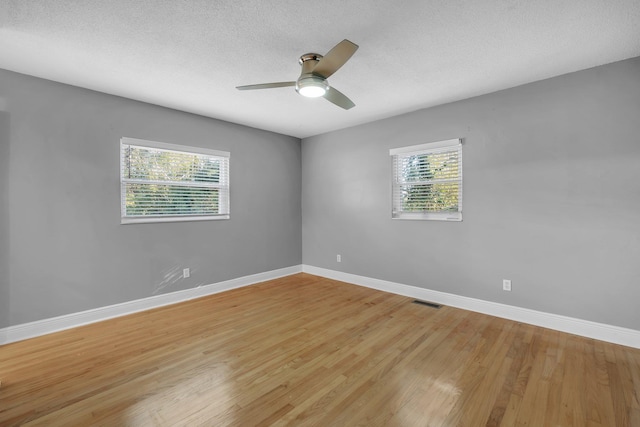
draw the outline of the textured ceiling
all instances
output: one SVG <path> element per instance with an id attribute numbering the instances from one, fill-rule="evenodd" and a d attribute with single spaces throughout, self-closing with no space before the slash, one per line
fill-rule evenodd
<path id="1" fill-rule="evenodd" d="M 0 0 L 0 68 L 272 131 L 301 138 L 510 87 L 640 55 L 640 0 L 443 0 L 439 1 L 343 0 L 135 0 Z M 304 99 L 291 88 L 238 92 L 234 86 L 296 79 L 300 71 L 298 56 L 309 51 L 324 54 L 344 37 L 361 46 L 348 63 L 329 79 L 330 84 L 349 96 L 357 106 L 346 112 L 323 99 Z"/>

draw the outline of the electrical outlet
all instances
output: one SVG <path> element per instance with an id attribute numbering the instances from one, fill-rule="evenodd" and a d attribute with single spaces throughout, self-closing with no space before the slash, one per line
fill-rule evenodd
<path id="1" fill-rule="evenodd" d="M 341 255 L 339 254 L 338 253 L 336 259 L 339 264 L 341 261 Z"/>
<path id="2" fill-rule="evenodd" d="M 183 278 L 189 278 L 190 276 L 190 268 L 184 268 L 183 271 Z"/>
<path id="3" fill-rule="evenodd" d="M 511 280 L 507 279 L 503 279 L 503 290 L 506 291 L 510 291 L 512 290 L 511 285 Z"/>

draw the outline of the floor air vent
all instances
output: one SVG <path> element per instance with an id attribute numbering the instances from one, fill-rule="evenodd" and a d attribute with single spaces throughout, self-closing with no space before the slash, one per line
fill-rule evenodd
<path id="1" fill-rule="evenodd" d="M 418 300 L 414 300 L 413 303 L 428 306 L 434 308 L 439 309 L 443 306 L 442 305 L 431 302 Z"/>

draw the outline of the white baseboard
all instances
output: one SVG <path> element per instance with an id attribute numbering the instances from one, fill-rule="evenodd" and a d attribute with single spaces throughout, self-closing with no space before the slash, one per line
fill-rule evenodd
<path id="1" fill-rule="evenodd" d="M 8 327 L 0 330 L 0 345 L 23 340 L 108 319 L 185 301 L 233 289 L 302 272 L 302 266 L 298 265 L 228 280 L 217 283 L 136 300 L 56 317 Z"/>
<path id="2" fill-rule="evenodd" d="M 599 340 L 636 348 L 640 348 L 640 331 L 559 315 L 456 295 L 417 287 L 393 282 L 326 269 L 308 265 L 302 265 L 302 271 L 311 274 L 375 289 L 450 306 L 543 327 Z"/>

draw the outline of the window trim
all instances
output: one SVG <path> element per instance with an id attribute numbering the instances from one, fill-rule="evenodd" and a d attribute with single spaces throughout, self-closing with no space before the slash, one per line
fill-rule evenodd
<path id="1" fill-rule="evenodd" d="M 462 138 L 457 138 L 410 146 L 389 149 L 392 165 L 391 214 L 392 219 L 396 220 L 426 220 L 449 221 L 454 221 L 458 222 L 462 221 L 462 206 L 463 201 L 462 197 L 463 185 L 462 150 Z M 405 156 L 435 153 L 441 151 L 453 151 L 453 148 L 457 148 L 459 160 L 458 180 L 460 184 L 458 198 L 458 211 L 454 212 L 412 212 L 396 211 L 394 202 L 395 188 L 398 184 L 395 177 L 397 173 L 395 163 L 398 156 Z"/>
<path id="2" fill-rule="evenodd" d="M 230 190 L 229 177 L 229 170 L 224 176 L 227 182 L 216 186 L 206 185 L 202 185 L 202 187 L 216 187 L 226 189 L 227 197 L 220 200 L 221 210 L 226 213 L 211 215 L 184 215 L 140 216 L 126 216 L 126 193 L 124 190 L 124 184 L 128 181 L 124 178 L 123 146 L 134 146 L 154 149 L 162 151 L 168 151 L 198 154 L 202 154 L 216 157 L 227 158 L 227 169 L 229 169 L 230 157 L 229 152 L 204 148 L 127 137 L 122 137 L 119 144 L 120 202 L 121 224 L 153 223 L 168 222 L 182 222 L 212 220 L 222 220 L 230 218 L 229 194 Z"/>

